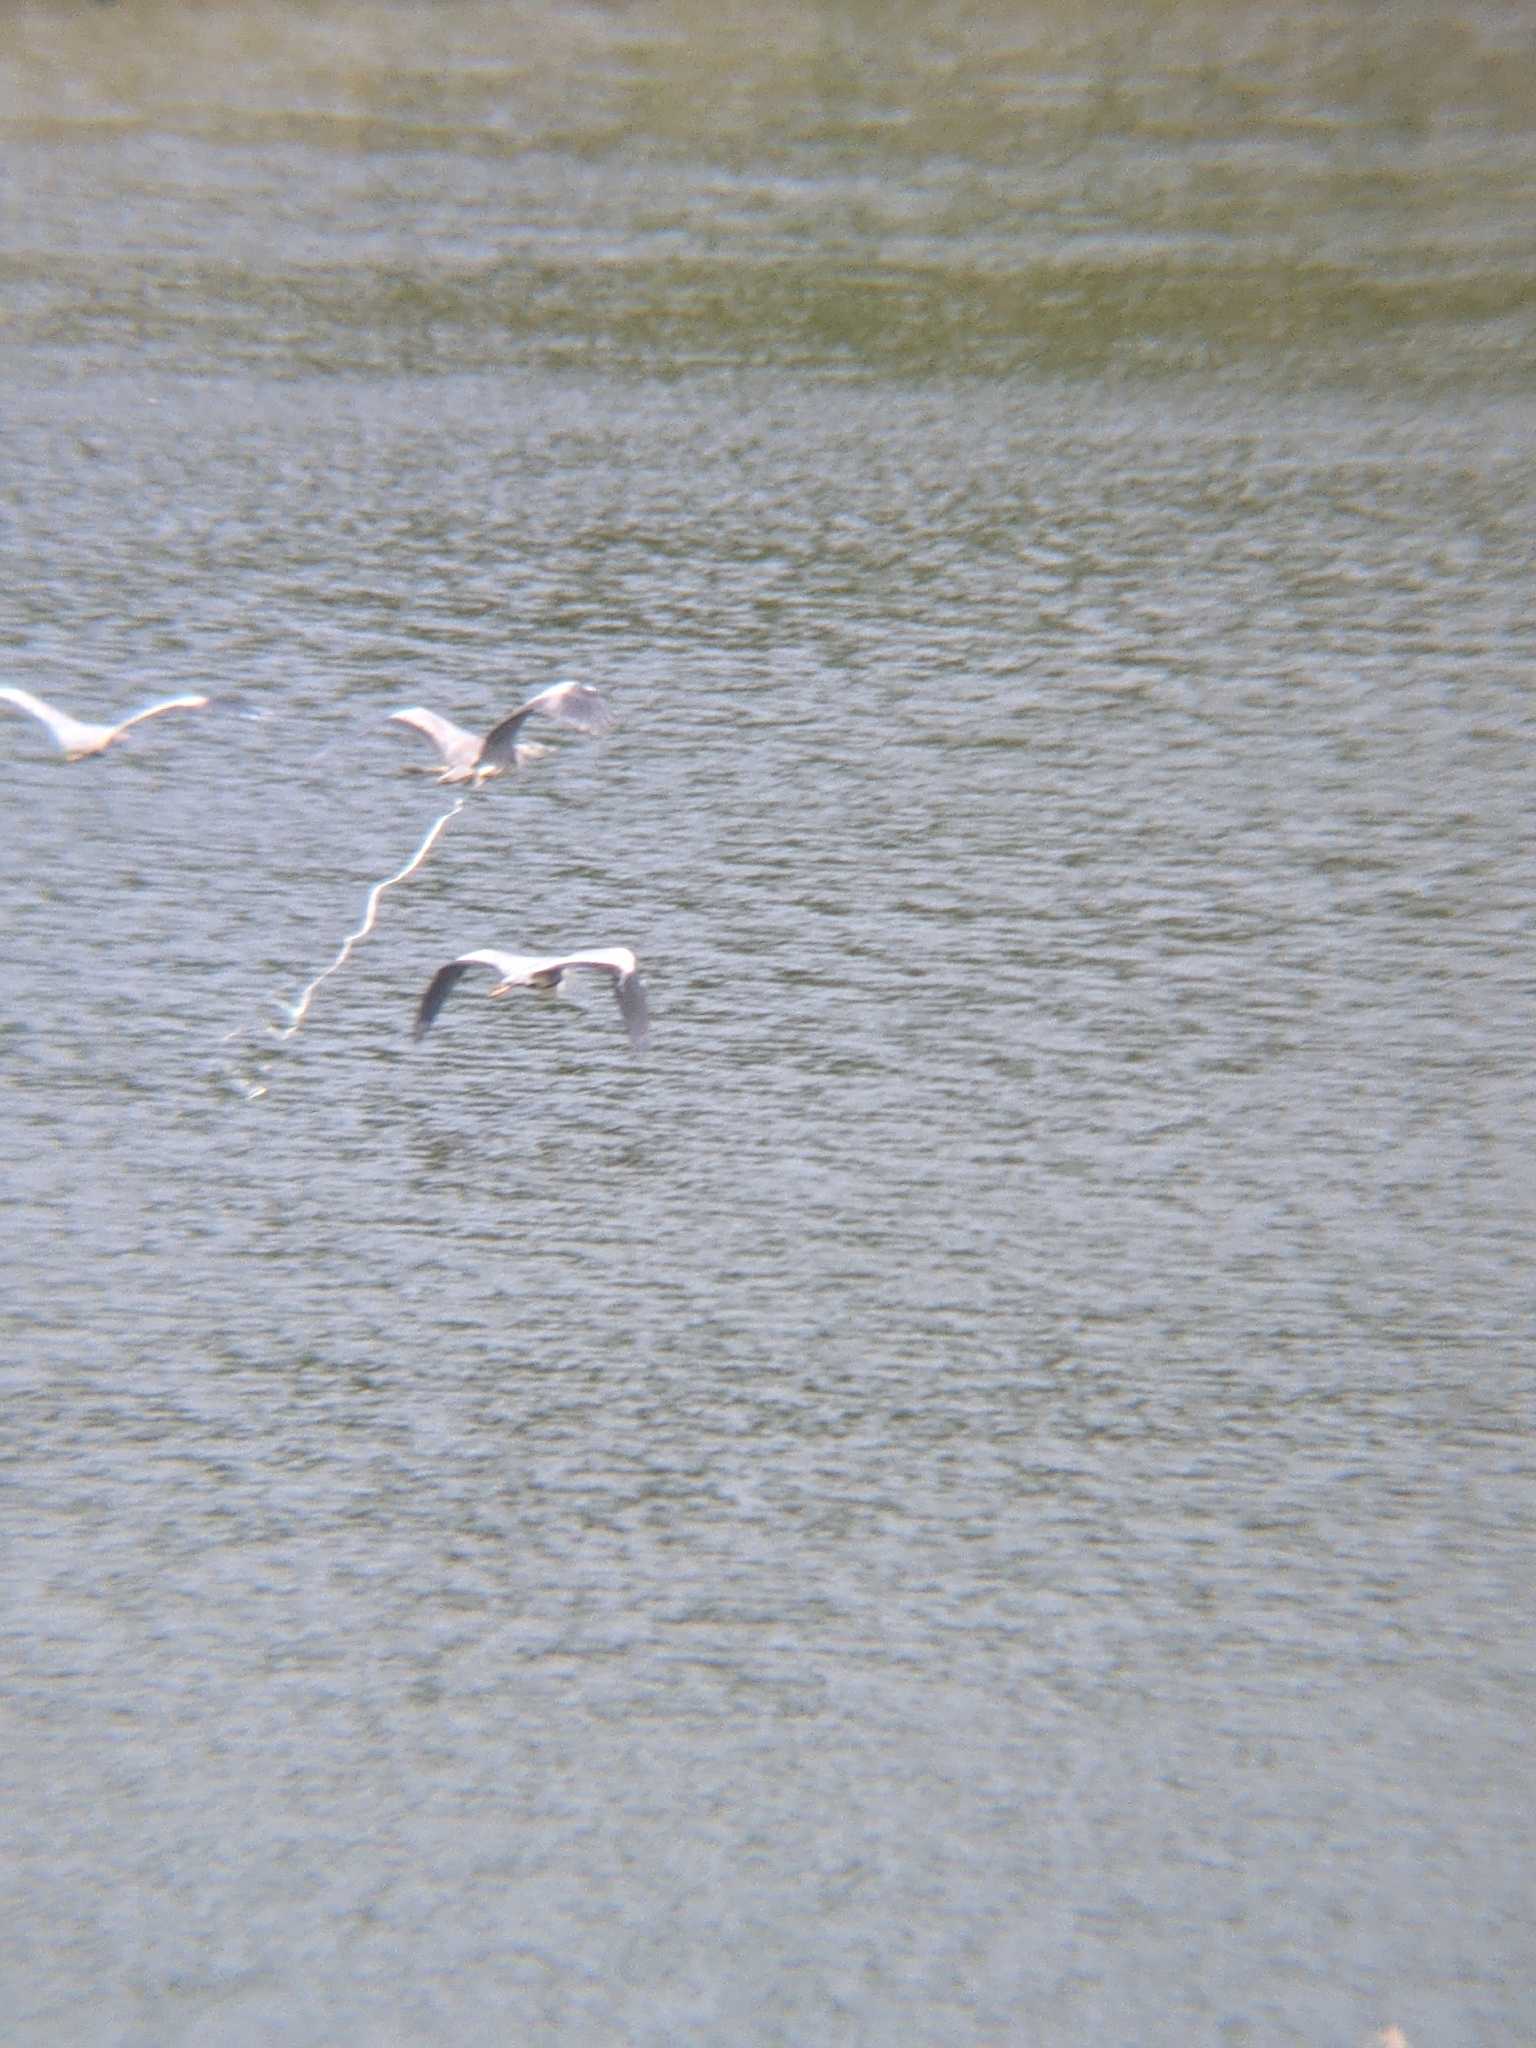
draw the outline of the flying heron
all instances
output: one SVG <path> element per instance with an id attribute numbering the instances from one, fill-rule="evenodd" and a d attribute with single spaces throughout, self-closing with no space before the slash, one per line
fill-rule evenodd
<path id="1" fill-rule="evenodd" d="M 421 997 L 413 1033 L 418 1040 L 428 1031 L 461 977 L 473 966 L 493 969 L 499 981 L 488 993 L 500 997 L 522 987 L 556 991 L 569 971 L 588 970 L 608 975 L 612 979 L 621 1017 L 633 1048 L 638 1051 L 645 1045 L 648 1029 L 648 1003 L 636 956 L 629 948 L 618 947 L 562 956 L 525 956 L 487 949 L 467 953 L 439 968 Z"/>
<path id="2" fill-rule="evenodd" d="M 590 684 L 566 680 L 539 691 L 511 715 L 498 723 L 482 739 L 429 709 L 414 707 L 390 714 L 390 719 L 421 731 L 437 749 L 443 768 L 436 778 L 441 784 L 476 783 L 515 767 L 545 751 L 540 747 L 519 743 L 518 734 L 525 720 L 537 713 L 591 734 L 601 732 L 610 724 L 610 712 L 600 692 Z"/>
<path id="3" fill-rule="evenodd" d="M 184 695 L 152 704 L 115 725 L 84 722 L 63 712 L 24 690 L 12 687 L 0 688 L 0 699 L 33 716 L 47 728 L 68 761 L 74 762 L 103 752 L 126 735 L 130 728 L 148 719 L 178 708 L 202 708 L 210 701 L 203 695 Z"/>

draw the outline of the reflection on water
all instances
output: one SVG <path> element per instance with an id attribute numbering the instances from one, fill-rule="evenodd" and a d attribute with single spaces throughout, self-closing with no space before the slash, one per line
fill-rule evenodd
<path id="1" fill-rule="evenodd" d="M 1394 2024 L 1419 2048 L 1525 2038 L 1528 1863 L 1531 781 L 1530 47 L 1513 12 L 1175 7 L 1144 15 L 919 7 L 744 8 L 175 7 L 13 11 L 0 67 L 5 679 L 84 715 L 183 690 L 216 700 L 182 729 L 67 769 L 27 720 L 1 725 L 8 1211 L 0 1321 L 14 1477 L 6 1513 L 12 2022 L 25 2041 L 493 2041 L 535 2041 L 1357 2043 Z M 602 684 L 618 724 L 478 793 L 403 886 L 382 891 L 445 816 L 445 793 L 402 771 L 387 714 L 421 700 L 476 728 L 565 674 Z M 471 946 L 634 945 L 652 988 L 652 1047 L 635 1063 L 605 1009 L 464 1003 L 410 1042 L 426 972 Z"/>

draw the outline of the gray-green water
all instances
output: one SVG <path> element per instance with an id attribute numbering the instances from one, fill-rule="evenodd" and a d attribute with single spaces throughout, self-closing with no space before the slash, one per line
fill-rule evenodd
<path id="1" fill-rule="evenodd" d="M 6 681 L 93 716 L 194 687 L 216 700 L 72 768 L 5 706 L 0 1050 L 12 1192 L 2 1241 L 4 2009 L 19 2043 L 730 2043 L 1354 2048 L 1390 2022 L 1417 2048 L 1501 2048 L 1532 2036 L 1532 1042 L 1535 54 L 1525 10 L 792 8 L 122 7 L 0 16 L 0 621 Z M 570 672 L 611 695 L 617 726 L 473 797 L 286 1042 L 271 1030 L 447 805 L 386 713 L 419 702 L 476 725 Z M 634 1063 L 611 1009 L 458 996 L 423 1047 L 407 1031 L 425 975 L 465 947 L 624 942 L 648 964 L 654 1045 Z"/>

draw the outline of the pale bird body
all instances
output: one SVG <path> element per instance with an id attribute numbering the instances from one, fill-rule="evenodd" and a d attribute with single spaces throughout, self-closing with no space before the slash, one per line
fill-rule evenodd
<path id="1" fill-rule="evenodd" d="M 438 751 L 441 769 L 436 778 L 441 784 L 478 783 L 533 759 L 546 750 L 534 743 L 520 742 L 518 736 L 525 719 L 538 714 L 592 734 L 605 730 L 611 719 L 604 699 L 592 685 L 567 680 L 540 691 L 483 736 L 472 733 L 429 709 L 414 707 L 390 714 L 390 719 L 423 733 Z"/>
<path id="2" fill-rule="evenodd" d="M 0 699 L 31 715 L 46 727 L 67 760 L 73 762 L 101 753 L 124 737 L 131 728 L 146 720 L 178 708 L 202 708 L 210 701 L 202 695 L 184 695 L 152 704 L 115 725 L 81 721 L 19 688 L 3 687 L 0 691 Z"/>
<path id="3" fill-rule="evenodd" d="M 557 990 L 568 972 L 588 971 L 606 975 L 612 982 L 620 1013 L 633 1050 L 643 1049 L 648 1033 L 648 1003 L 636 955 L 626 947 L 615 947 L 562 956 L 529 956 L 486 949 L 467 953 L 441 967 L 428 985 L 419 1004 L 413 1033 L 418 1040 L 428 1031 L 461 977 L 474 967 L 487 967 L 499 978 L 489 994 L 501 997 L 518 989 Z"/>

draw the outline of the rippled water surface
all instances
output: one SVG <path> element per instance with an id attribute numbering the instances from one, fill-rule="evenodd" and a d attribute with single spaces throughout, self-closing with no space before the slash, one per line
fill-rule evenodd
<path id="1" fill-rule="evenodd" d="M 1141 16 L 931 7 L 666 8 L 20 6 L 0 25 L 0 604 L 7 682 L 94 717 L 184 690 L 213 698 L 73 767 L 4 705 L 1 1073 L 12 1184 L 0 1259 L 5 1428 L 5 2002 L 21 2043 L 893 2043 L 1354 2048 L 1391 2023 L 1417 2048 L 1499 2048 L 1531 2037 L 1533 776 L 1533 39 L 1523 10 L 1163 9 Z M 315 980 L 453 802 L 386 714 L 419 703 L 483 728 L 536 685 L 575 673 L 610 696 L 615 726 L 470 795 L 335 974 Z M 422 1045 L 408 1027 L 429 972 L 465 948 L 633 944 L 650 979 L 653 1045 L 633 1059 L 607 996 L 494 1003 L 467 981 Z"/>

